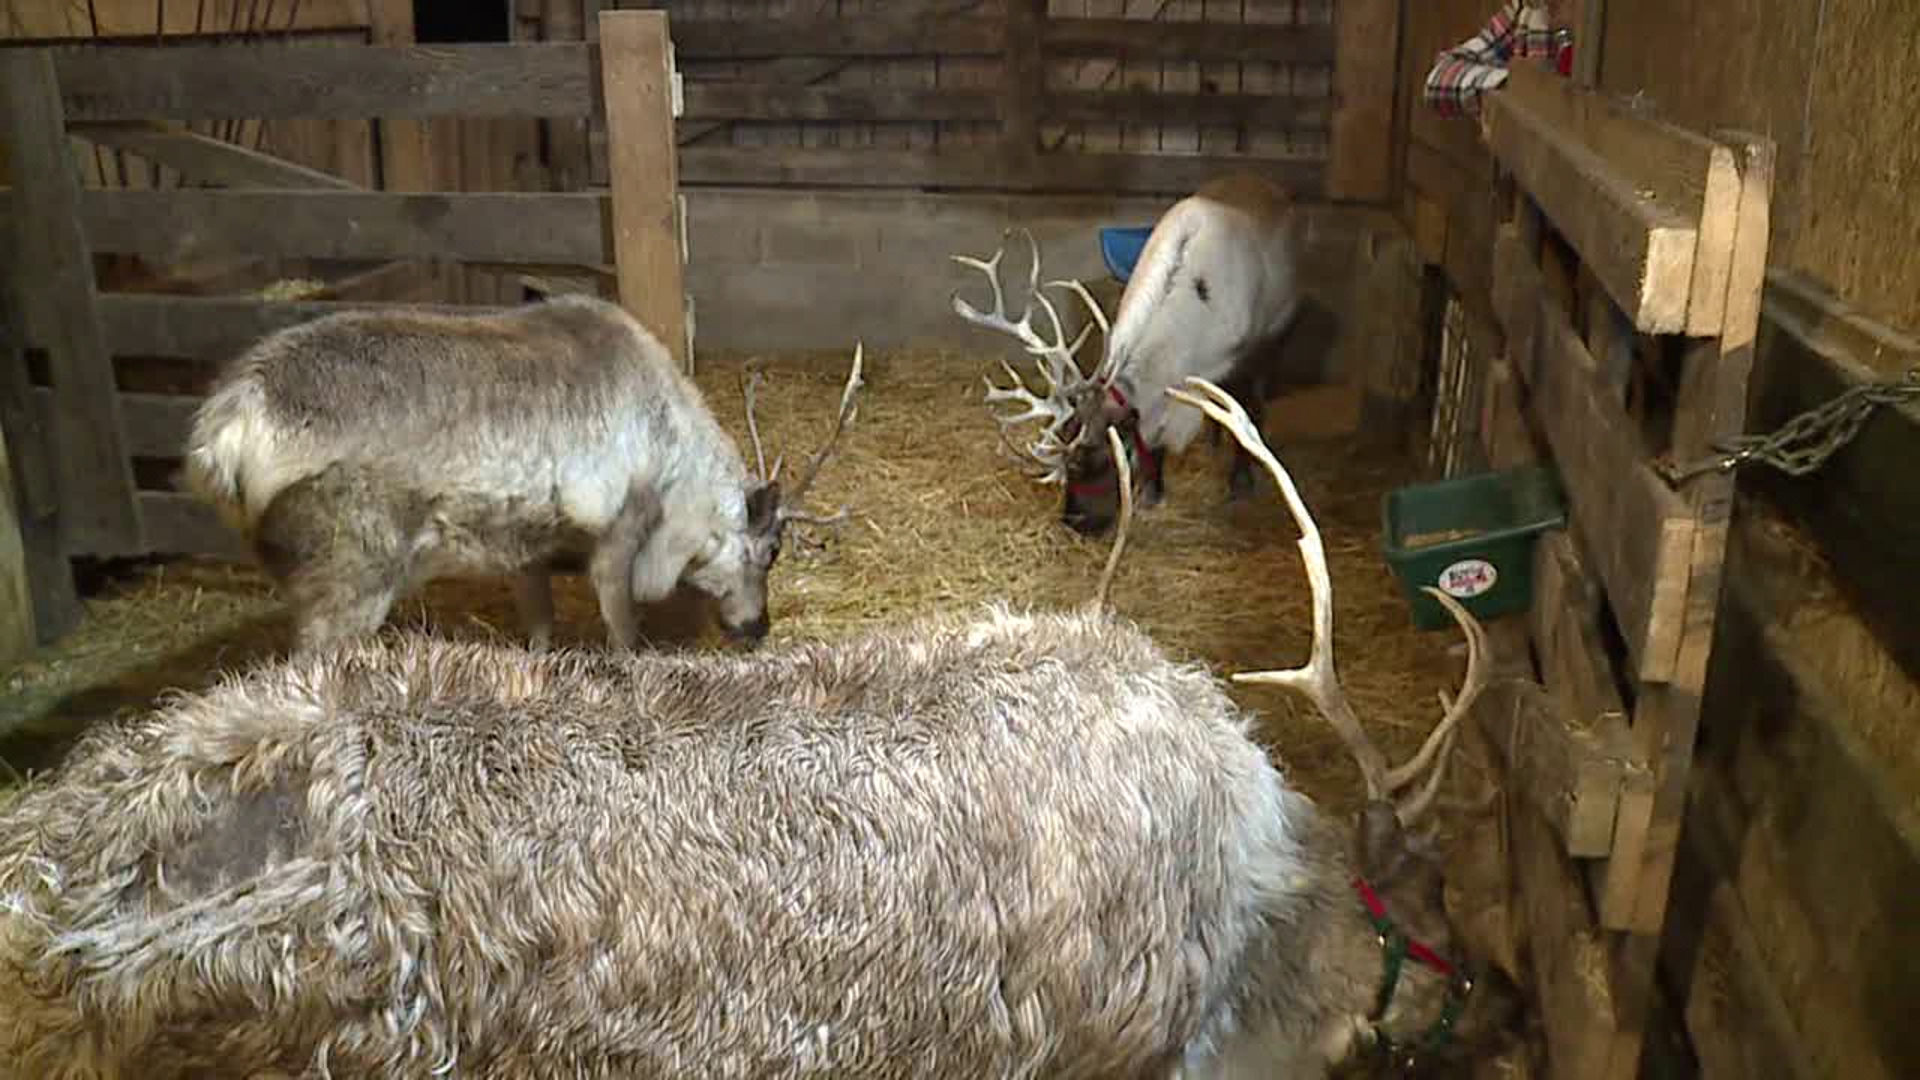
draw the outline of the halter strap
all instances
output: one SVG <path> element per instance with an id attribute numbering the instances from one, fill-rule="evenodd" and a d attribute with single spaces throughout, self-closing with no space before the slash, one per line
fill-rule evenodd
<path id="1" fill-rule="evenodd" d="M 1401 1053 L 1409 1062 L 1419 1052 L 1436 1050 L 1451 1038 L 1453 1027 L 1472 988 L 1472 980 L 1428 946 L 1401 931 L 1391 918 L 1376 891 L 1363 878 L 1355 876 L 1352 883 L 1378 935 L 1383 952 L 1383 972 L 1373 1011 L 1368 1017 L 1374 1036 L 1374 1050 L 1384 1058 Z M 1440 1014 L 1430 1026 L 1410 1043 L 1401 1043 L 1378 1025 L 1388 1010 L 1408 956 L 1449 980 L 1449 988 Z"/>
<path id="2" fill-rule="evenodd" d="M 1144 463 L 1141 477 L 1143 481 L 1158 475 L 1158 461 L 1151 453 L 1136 425 L 1132 438 L 1136 460 Z M 1115 471 L 1105 475 L 1101 480 L 1068 485 L 1069 493 L 1076 496 L 1102 494 L 1113 488 L 1118 480 L 1117 466 Z M 1111 382 L 1106 389 L 1110 398 L 1123 412 L 1129 408 L 1125 395 Z"/>

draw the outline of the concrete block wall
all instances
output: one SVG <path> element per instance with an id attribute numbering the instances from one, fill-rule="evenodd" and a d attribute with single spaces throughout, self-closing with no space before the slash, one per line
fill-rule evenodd
<path id="1" fill-rule="evenodd" d="M 957 287 L 980 306 L 990 297 L 982 275 L 949 261 L 949 254 L 990 256 L 1008 226 L 1030 228 L 1041 246 L 1043 278 L 1076 277 L 1089 285 L 1111 314 L 1120 296 L 1099 255 L 1098 228 L 1111 225 L 1151 225 L 1173 199 L 1106 198 L 698 188 L 687 190 L 689 263 L 686 278 L 696 306 L 697 348 L 752 351 L 850 349 L 857 337 L 871 347 L 932 346 L 989 350 L 1006 347 L 1007 338 L 967 325 L 950 310 L 949 297 Z M 1349 207 L 1308 207 L 1305 291 L 1336 314 L 1341 328 L 1324 377 L 1365 386 L 1370 394 L 1397 395 L 1418 377 L 1417 268 L 1405 230 L 1385 212 Z M 1023 242 L 1014 239 L 1001 273 L 1014 312 L 1023 301 L 1027 259 Z M 1081 320 L 1078 303 L 1061 305 L 1071 333 Z"/>

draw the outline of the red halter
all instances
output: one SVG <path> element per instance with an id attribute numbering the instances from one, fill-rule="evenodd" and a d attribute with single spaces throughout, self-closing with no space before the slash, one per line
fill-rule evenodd
<path id="1" fill-rule="evenodd" d="M 1158 461 L 1151 453 L 1136 425 L 1133 434 L 1136 460 L 1144 463 L 1142 481 L 1158 475 Z M 1099 481 L 1067 485 L 1069 494 L 1077 497 L 1106 493 L 1117 481 L 1118 474 L 1117 469 L 1109 476 Z M 1109 384 L 1107 391 L 1111 399 L 1124 413 L 1129 407 L 1127 400 L 1116 386 Z"/>

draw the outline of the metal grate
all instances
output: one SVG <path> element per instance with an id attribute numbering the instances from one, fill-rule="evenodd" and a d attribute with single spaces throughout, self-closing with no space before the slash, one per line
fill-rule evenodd
<path id="1" fill-rule="evenodd" d="M 1465 324 L 1465 313 L 1457 296 L 1449 292 L 1440 330 L 1440 344 L 1436 391 L 1426 463 L 1428 470 L 1446 479 L 1458 475 L 1462 469 L 1470 441 L 1478 435 L 1479 417 L 1476 404 L 1479 400 L 1484 366 L 1475 355 Z"/>

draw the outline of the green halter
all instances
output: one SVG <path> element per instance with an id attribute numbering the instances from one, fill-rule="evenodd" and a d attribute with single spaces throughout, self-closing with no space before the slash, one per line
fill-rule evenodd
<path id="1" fill-rule="evenodd" d="M 1399 1059 L 1410 1070 L 1420 1055 L 1436 1052 L 1451 1039 L 1454 1026 L 1472 989 L 1472 980 L 1424 944 L 1412 939 L 1395 925 L 1376 893 L 1363 879 L 1355 877 L 1353 884 L 1363 904 L 1383 950 L 1383 972 L 1374 1007 L 1370 1015 L 1371 1047 L 1375 1056 L 1383 1060 Z M 1411 1041 L 1395 1040 L 1379 1023 L 1385 1016 L 1398 985 L 1405 962 L 1410 956 L 1449 979 L 1448 991 L 1440 1014 L 1428 1028 Z"/>

